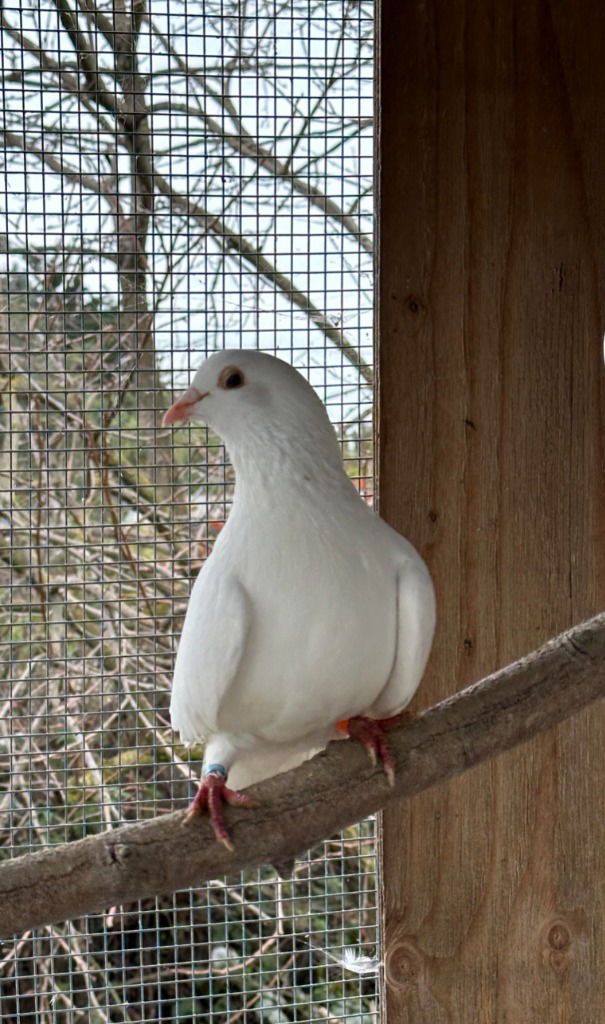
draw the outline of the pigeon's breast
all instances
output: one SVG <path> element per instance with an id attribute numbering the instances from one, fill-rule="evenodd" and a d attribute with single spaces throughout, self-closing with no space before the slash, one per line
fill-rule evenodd
<path id="1" fill-rule="evenodd" d="M 295 517 L 282 532 L 280 526 L 230 552 L 230 560 L 250 600 L 251 622 L 244 655 L 238 674 L 221 701 L 217 724 L 226 732 L 244 729 L 264 740 L 286 742 L 368 709 L 386 684 L 394 661 L 397 627 L 397 570 L 388 544 L 384 543 L 364 509 L 362 517 L 347 525 L 346 516 L 331 530 L 324 525 L 315 530 L 307 518 Z"/>

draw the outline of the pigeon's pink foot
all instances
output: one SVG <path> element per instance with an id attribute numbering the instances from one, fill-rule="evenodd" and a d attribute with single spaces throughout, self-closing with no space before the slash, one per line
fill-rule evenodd
<path id="1" fill-rule="evenodd" d="M 354 716 L 336 723 L 336 728 L 345 735 L 361 743 L 366 749 L 374 766 L 381 763 L 390 786 L 394 786 L 394 760 L 385 734 L 403 723 L 412 719 L 411 713 L 403 711 L 396 715 L 382 719 L 374 719 L 364 716 Z"/>
<path id="2" fill-rule="evenodd" d="M 223 809 L 224 804 L 240 806 L 254 806 L 254 800 L 246 794 L 226 786 L 226 775 L 223 771 L 211 770 L 205 774 L 197 793 L 186 814 L 183 824 L 188 823 L 207 809 L 216 839 L 224 845 L 231 853 L 235 849 L 230 835 L 224 822 Z"/>

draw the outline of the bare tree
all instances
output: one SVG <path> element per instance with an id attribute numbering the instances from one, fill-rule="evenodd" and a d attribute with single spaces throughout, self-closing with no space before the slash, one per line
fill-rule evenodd
<path id="1" fill-rule="evenodd" d="M 238 291 L 255 297 L 249 312 L 257 312 L 260 288 L 269 289 L 303 314 L 370 382 L 371 371 L 334 313 L 320 309 L 308 271 L 280 268 L 279 224 L 285 210 L 304 226 L 302 248 L 317 235 L 324 242 L 327 221 L 336 246 L 344 235 L 357 272 L 371 267 L 371 210 L 359 187 L 359 137 L 371 127 L 371 119 L 355 116 L 353 101 L 347 102 L 347 82 L 371 71 L 370 39 L 359 39 L 359 2 L 352 0 L 332 19 L 326 6 L 326 22 L 333 43 L 328 60 L 313 55 L 311 42 L 300 35 L 290 77 L 279 76 L 279 19 L 286 11 L 293 31 L 303 24 L 308 5 L 268 2 L 258 30 L 258 12 L 247 15 L 248 3 L 210 1 L 199 7 L 206 37 L 218 39 L 215 67 L 201 69 L 186 47 L 193 15 L 173 16 L 168 26 L 149 16 L 144 3 L 115 4 L 110 15 L 98 5 L 57 0 L 54 21 L 33 4 L 18 19 L 3 9 L 0 26 L 13 48 L 4 81 L 10 85 L 3 137 L 8 170 L 43 165 L 58 194 L 79 197 L 71 212 L 78 226 L 64 225 L 63 236 L 74 239 L 90 273 L 90 258 L 97 248 L 101 275 L 105 261 L 118 273 L 120 328 L 127 348 L 136 348 L 143 368 L 153 370 L 150 311 L 155 313 L 183 275 L 188 281 L 206 259 L 203 311 L 207 330 L 225 311 L 217 308 L 213 283 L 217 274 L 236 274 Z M 26 91 L 33 81 L 48 90 L 49 100 L 35 117 L 24 118 Z M 90 213 L 110 223 L 106 236 L 87 232 L 78 220 Z M 333 184 L 339 176 L 342 204 L 316 182 Z M 347 161 L 354 162 L 349 177 L 355 188 L 348 188 Z"/>
<path id="2" fill-rule="evenodd" d="M 372 261 L 371 2 L 171 0 L 170 13 L 134 0 L 55 0 L 49 3 L 0 6 L 0 73 L 3 88 L 2 159 L 7 186 L 0 200 L 0 633 L 6 654 L 0 663 L 0 827 L 9 854 L 45 845 L 57 836 L 72 840 L 184 804 L 200 753 L 174 746 L 166 709 L 175 642 L 191 582 L 225 518 L 231 477 L 215 438 L 194 447 L 177 444 L 158 428 L 159 410 L 195 348 L 219 347 L 231 333 L 246 342 L 261 332 L 266 348 L 278 343 L 343 380 L 341 400 L 347 416 L 347 388 L 369 401 Z M 94 992 L 104 985 L 115 1005 L 128 1001 L 117 979 L 120 928 L 128 932 L 128 913 L 116 910 L 105 930 L 115 946 L 106 960 L 87 922 L 48 929 L 48 955 L 37 957 L 35 939 L 27 933 L 6 956 L 0 950 L 0 999 L 6 1024 L 30 1014 L 94 1010 L 96 1020 L 110 1020 Z M 365 898 L 318 855 L 296 871 L 308 882 L 315 914 L 325 914 L 325 887 L 343 886 L 343 905 L 356 909 Z M 241 886 L 232 891 L 253 919 L 274 930 L 251 953 L 247 985 L 288 938 Z M 343 440 L 355 475 L 371 477 L 367 428 L 344 423 Z M 210 943 L 207 922 L 191 923 L 195 897 L 182 896 L 174 904 L 175 919 L 197 945 Z M 54 983 L 54 962 L 66 956 L 82 985 L 67 993 Z M 20 957 L 37 966 L 40 987 L 24 1001 L 17 966 Z M 369 824 L 332 843 L 333 860 L 348 857 Z M 217 882 L 208 897 L 215 914 L 225 900 Z M 370 892 L 362 864 L 357 871 L 359 892 Z M 275 895 L 275 874 L 268 873 L 264 895 Z M 178 1004 L 178 986 L 170 981 L 173 1010 Z M 368 904 L 363 920 L 375 922 L 375 910 Z M 122 1019 L 142 1019 L 134 1005 Z M 308 27 L 321 23 L 319 43 Z M 143 906 L 137 927 L 149 927 Z M 252 949 L 253 927 L 241 941 Z"/>

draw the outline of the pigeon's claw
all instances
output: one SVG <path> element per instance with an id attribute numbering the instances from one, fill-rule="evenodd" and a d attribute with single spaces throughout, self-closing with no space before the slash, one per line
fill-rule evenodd
<path id="1" fill-rule="evenodd" d="M 367 751 L 373 766 L 381 763 L 389 784 L 392 788 L 395 780 L 395 770 L 394 759 L 385 734 L 413 717 L 409 712 L 402 712 L 397 715 L 382 719 L 374 719 L 360 715 L 337 722 L 336 727 L 340 732 L 361 743 Z"/>
<path id="2" fill-rule="evenodd" d="M 225 774 L 218 772 L 208 772 L 204 777 L 192 802 L 185 816 L 183 824 L 187 824 L 207 809 L 216 839 L 224 845 L 230 852 L 234 852 L 234 845 L 224 821 L 223 804 L 242 806 L 254 806 L 254 801 L 245 793 L 227 787 Z"/>

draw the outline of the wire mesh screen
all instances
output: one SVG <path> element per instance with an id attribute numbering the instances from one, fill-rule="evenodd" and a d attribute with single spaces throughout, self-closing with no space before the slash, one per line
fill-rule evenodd
<path id="1" fill-rule="evenodd" d="M 369 0 L 102 0 L 6 1 L 0 9 L 3 106 L 0 253 L 0 671 L 0 846 L 6 858 L 186 806 L 195 789 L 202 751 L 181 747 L 170 730 L 168 703 L 175 649 L 191 585 L 228 513 L 233 475 L 219 441 L 202 429 L 162 430 L 160 415 L 210 350 L 253 346 L 283 356 L 305 373 L 324 399 L 341 440 L 349 472 L 372 501 L 371 403 L 373 10 Z M 12 1022 L 225 1021 L 259 1022 L 376 1020 L 379 949 L 374 824 L 368 820 L 297 861 L 292 879 L 282 882 L 270 867 L 60 925 L 38 928 L 0 944 L 0 1018 Z"/>

